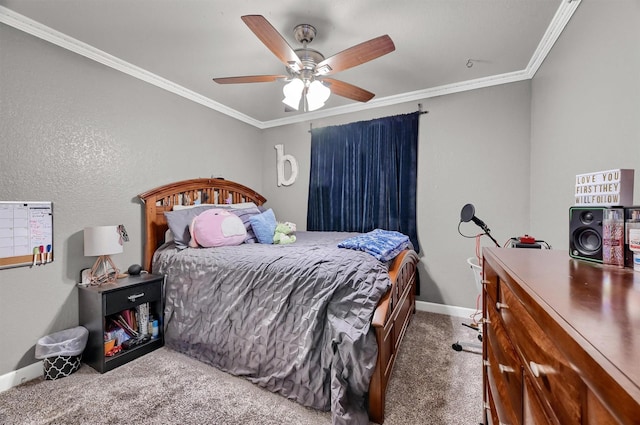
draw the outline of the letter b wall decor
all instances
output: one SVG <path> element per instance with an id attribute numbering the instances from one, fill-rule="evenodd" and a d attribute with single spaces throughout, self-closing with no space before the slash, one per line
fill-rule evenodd
<path id="1" fill-rule="evenodd" d="M 298 173 L 298 165 L 297 160 L 293 156 L 288 154 L 284 154 L 284 146 L 281 144 L 273 146 L 277 152 L 277 186 L 288 186 L 294 183 L 297 177 Z M 285 161 L 287 161 L 290 163 L 291 173 L 288 179 L 285 178 L 284 174 L 285 165 Z"/>

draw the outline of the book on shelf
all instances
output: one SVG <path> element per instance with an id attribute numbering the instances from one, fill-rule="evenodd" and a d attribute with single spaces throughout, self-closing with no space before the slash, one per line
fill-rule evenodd
<path id="1" fill-rule="evenodd" d="M 140 337 L 149 334 L 149 303 L 143 303 L 134 308 L 126 309 L 118 313 L 109 316 L 109 319 L 116 328 L 120 328 L 128 335 L 133 338 Z"/>
<path id="2" fill-rule="evenodd" d="M 138 336 L 138 332 L 131 327 L 125 318 L 122 314 L 118 313 L 110 318 L 110 320 L 125 331 L 128 335 L 132 337 L 136 337 Z"/>
<path id="3" fill-rule="evenodd" d="M 144 335 L 148 334 L 149 312 L 149 302 L 137 306 L 135 311 L 137 319 L 137 328 L 140 335 Z"/>

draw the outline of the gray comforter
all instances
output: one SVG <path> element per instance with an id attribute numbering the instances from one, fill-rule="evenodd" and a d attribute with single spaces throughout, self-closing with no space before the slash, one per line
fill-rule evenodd
<path id="1" fill-rule="evenodd" d="M 331 232 L 297 232 L 297 242 L 287 245 L 243 244 L 239 246 L 177 250 L 171 243 L 161 247 L 154 256 L 153 271 L 167 275 L 165 317 L 165 342 L 170 347 L 232 374 L 242 376 L 267 389 L 277 392 L 306 406 L 332 411 L 333 423 L 369 423 L 365 405 L 366 393 L 376 363 L 377 345 L 370 323 L 376 305 L 389 286 L 388 265 L 363 252 L 337 247 L 337 243 L 354 234 Z"/>

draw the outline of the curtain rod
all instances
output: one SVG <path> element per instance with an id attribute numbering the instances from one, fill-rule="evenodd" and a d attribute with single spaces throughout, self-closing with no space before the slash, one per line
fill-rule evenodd
<path id="1" fill-rule="evenodd" d="M 421 115 L 424 114 L 428 114 L 429 112 L 428 110 L 424 111 L 423 111 L 421 102 L 420 104 L 419 102 L 418 107 L 418 111 Z M 308 132 L 311 133 L 312 131 L 312 123 L 310 123 Z"/>

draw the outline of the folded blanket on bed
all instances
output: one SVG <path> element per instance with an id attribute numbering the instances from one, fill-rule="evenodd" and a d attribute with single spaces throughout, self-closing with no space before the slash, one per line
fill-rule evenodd
<path id="1" fill-rule="evenodd" d="M 409 237 L 399 232 L 379 229 L 376 229 L 370 232 L 346 239 L 338 244 L 338 247 L 352 249 L 366 252 L 373 256 L 380 261 L 388 261 L 396 257 L 400 252 L 409 247 L 410 244 Z"/>

